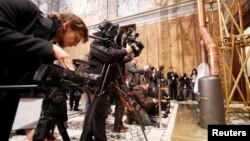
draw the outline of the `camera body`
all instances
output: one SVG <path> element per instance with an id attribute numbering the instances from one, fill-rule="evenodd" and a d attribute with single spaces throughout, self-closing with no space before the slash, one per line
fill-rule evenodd
<path id="1" fill-rule="evenodd" d="M 98 27 L 101 38 L 92 36 L 89 36 L 89 37 L 97 39 L 105 40 L 108 44 L 109 42 L 109 47 L 116 48 L 126 47 L 127 44 L 131 46 L 133 49 L 134 57 L 135 57 L 139 56 L 144 47 L 144 45 L 142 42 L 135 40 L 139 37 L 139 33 L 136 32 L 135 29 L 131 28 L 128 28 L 128 30 L 126 33 L 122 33 L 121 35 L 121 30 L 119 30 L 119 25 L 111 23 L 110 21 L 104 20 L 103 22 L 98 25 Z M 114 40 L 115 36 L 116 38 L 114 42 Z"/>
<path id="2" fill-rule="evenodd" d="M 135 57 L 139 56 L 144 47 L 144 44 L 142 42 L 138 41 L 137 40 L 138 36 L 139 38 L 139 33 L 136 32 L 135 29 L 131 28 L 128 28 L 128 30 L 125 34 L 124 32 L 121 38 L 121 42 L 122 46 L 124 46 L 125 48 L 126 44 L 130 45 L 133 49 L 134 57 Z"/>
<path id="3" fill-rule="evenodd" d="M 130 44 L 138 42 L 135 40 L 139 37 L 139 33 L 136 32 L 135 29 L 131 28 L 128 28 L 128 29 L 127 33 L 124 33 L 122 37 L 122 44 L 125 46 L 127 43 Z"/>
<path id="4" fill-rule="evenodd" d="M 79 90 L 83 91 L 84 87 L 90 85 L 90 84 L 99 83 L 100 79 L 101 76 L 96 74 L 88 74 L 86 73 L 82 70 L 75 71 L 71 71 L 64 69 L 61 67 L 57 65 L 51 64 L 53 65 L 43 64 L 36 70 L 33 80 L 39 84 L 44 86 L 47 87 L 56 87 L 62 90 L 78 89 Z"/>

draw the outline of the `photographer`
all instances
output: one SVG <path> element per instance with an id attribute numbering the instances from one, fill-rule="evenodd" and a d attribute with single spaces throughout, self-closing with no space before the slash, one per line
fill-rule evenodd
<path id="1" fill-rule="evenodd" d="M 118 49 L 112 42 L 117 34 L 118 26 L 108 21 L 104 20 L 99 26 L 100 32 L 101 37 L 108 40 L 95 39 L 91 44 L 90 49 L 88 61 L 89 61 L 89 68 L 85 69 L 87 73 L 102 74 L 106 74 L 104 73 L 106 72 L 102 73 L 104 67 L 108 64 L 117 63 L 122 62 L 124 58 L 127 54 L 132 52 L 134 50 L 129 46 L 125 47 L 127 48 Z M 89 127 L 86 132 L 87 132 L 86 138 L 85 138 L 81 140 L 88 141 L 93 141 L 93 135 L 95 140 L 102 141 L 107 141 L 106 134 L 106 123 L 108 104 L 108 96 L 109 91 L 108 89 L 110 85 L 109 81 L 114 81 L 116 72 L 110 72 L 108 76 L 107 80 L 104 85 L 103 91 L 102 91 L 101 95 L 95 96 L 100 92 L 101 84 L 97 84 L 93 85 L 90 87 L 91 91 L 90 92 L 92 96 L 90 97 L 95 97 L 96 97 L 95 101 L 95 105 L 92 110 L 93 112 L 93 116 L 91 120 L 91 123 L 87 123 Z M 87 117 L 92 107 L 92 106 L 91 105 L 87 112 Z M 97 88 L 97 92 L 96 93 L 95 88 Z M 93 102 L 93 98 L 91 100 L 92 104 Z"/>
<path id="2" fill-rule="evenodd" d="M 53 60 L 58 59 L 63 68 L 74 71 L 74 66 L 70 55 L 63 50 L 64 47 L 76 46 L 80 41 L 85 42 L 88 40 L 88 31 L 86 25 L 80 18 L 73 14 L 69 13 L 64 13 L 52 14 L 45 17 L 35 4 L 28 0 L 0 0 L 0 46 L 1 44 L 0 53 L 1 51 L 0 60 L 0 85 L 17 85 L 32 84 L 32 78 L 37 67 L 42 63 L 53 63 Z M 8 90 L 0 89 L 0 111 L 5 114 L 0 116 L 1 131 L 0 136 L 2 141 L 8 141 L 12 125 L 15 115 L 21 92 L 20 90 Z"/>
<path id="3" fill-rule="evenodd" d="M 140 84 L 140 74 L 142 74 L 146 72 L 147 72 L 147 71 L 149 68 L 149 66 L 147 65 L 142 68 L 137 68 L 137 66 L 138 58 L 136 57 L 135 56 L 127 66 L 128 78 L 128 84 L 130 89 L 131 89 L 135 86 L 139 84 Z"/>
<path id="4" fill-rule="evenodd" d="M 181 101 L 186 100 L 188 100 L 189 94 L 191 91 L 190 80 L 191 79 L 187 77 L 186 73 L 183 73 L 183 77 L 182 75 L 179 79 L 180 84 L 179 89 L 179 93 L 177 97 L 177 100 Z"/>
<path id="5" fill-rule="evenodd" d="M 158 104 L 158 100 L 157 99 L 150 96 L 147 96 L 147 92 L 149 88 L 149 84 L 145 81 L 144 81 L 137 85 L 132 88 L 133 96 L 134 96 L 136 101 L 140 104 L 141 108 L 140 107 L 139 114 L 140 118 L 145 126 L 147 126 L 151 125 L 153 121 L 151 119 L 150 121 L 149 115 L 153 109 L 153 111 L 155 110 L 155 106 Z M 125 120 L 128 124 L 132 124 L 134 120 L 135 121 L 139 123 L 139 122 L 133 112 L 128 111 L 127 114 L 127 119 Z"/>
<path id="6" fill-rule="evenodd" d="M 174 71 L 172 66 L 170 67 L 169 68 L 169 72 L 168 70 L 167 77 L 168 81 L 169 89 L 170 92 L 169 92 L 171 99 L 175 100 L 177 97 L 178 90 L 177 89 L 178 84 L 177 79 L 178 78 L 179 78 L 178 74 L 175 72 Z"/>

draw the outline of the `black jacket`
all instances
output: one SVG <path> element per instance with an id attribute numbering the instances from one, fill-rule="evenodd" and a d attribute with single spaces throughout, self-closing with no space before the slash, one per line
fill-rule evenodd
<path id="1" fill-rule="evenodd" d="M 175 72 L 169 72 L 167 73 L 167 77 L 169 81 L 170 86 L 171 85 L 173 85 L 177 86 L 177 78 L 179 77 L 177 73 Z"/>
<path id="2" fill-rule="evenodd" d="M 88 73 L 99 74 L 101 74 L 102 69 L 104 64 L 119 63 L 123 61 L 123 59 L 127 54 L 126 50 L 124 49 L 119 49 L 112 47 L 105 41 L 97 39 L 96 39 L 91 43 L 90 48 L 89 56 L 88 60 L 89 62 L 89 67 L 87 70 Z"/>
<path id="3" fill-rule="evenodd" d="M 41 12 L 34 3 L 29 0 L 1 0 L 0 3 L 0 67 L 0 85 L 5 85 L 25 83 L 30 83 L 33 70 L 35 70 L 39 66 L 41 62 L 51 62 L 54 58 L 52 55 L 52 43 L 48 40 L 51 40 L 55 33 L 58 27 L 58 22 L 43 17 Z"/>
<path id="4" fill-rule="evenodd" d="M 108 64 L 106 65 L 114 63 L 123 64 L 124 58 L 127 54 L 126 50 L 124 49 L 118 49 L 112 46 L 109 42 L 98 39 L 96 39 L 91 43 L 90 47 L 89 58 L 88 57 L 89 66 L 86 70 L 87 73 L 97 74 L 101 74 L 103 69 L 104 64 Z M 110 74 L 106 80 L 108 80 L 104 83 L 107 85 L 108 84 L 107 81 L 114 81 L 112 80 L 115 74 L 118 73 L 116 69 L 112 68 L 109 73 Z M 103 81 L 103 79 L 102 82 L 95 84 L 96 86 L 100 85 Z M 105 71 L 102 76 L 102 79 L 104 78 Z M 107 69 L 106 67 L 104 71 L 108 70 Z"/>
<path id="5" fill-rule="evenodd" d="M 190 79 L 187 77 L 183 76 L 179 78 L 180 86 L 180 87 L 184 88 L 185 84 L 186 86 L 186 88 L 190 88 Z"/>

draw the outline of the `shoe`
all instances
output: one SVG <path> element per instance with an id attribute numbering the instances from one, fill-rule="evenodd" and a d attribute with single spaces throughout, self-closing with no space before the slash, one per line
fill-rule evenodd
<path id="1" fill-rule="evenodd" d="M 121 129 L 117 132 L 120 133 L 126 133 L 127 131 L 127 129 Z"/>
<path id="2" fill-rule="evenodd" d="M 167 118 L 168 116 L 168 114 L 163 114 L 163 118 Z"/>
<path id="3" fill-rule="evenodd" d="M 170 110 L 168 109 L 166 109 L 165 114 L 170 114 Z"/>
<path id="4" fill-rule="evenodd" d="M 72 111 L 74 109 L 70 108 L 69 111 Z"/>
<path id="5" fill-rule="evenodd" d="M 155 123 L 151 126 L 153 126 L 157 128 L 161 127 L 160 126 L 158 122 Z"/>
<path id="6" fill-rule="evenodd" d="M 74 108 L 74 111 L 81 111 L 77 108 Z"/>
<path id="7" fill-rule="evenodd" d="M 128 127 L 123 125 L 122 126 L 120 129 L 126 129 L 127 131 Z"/>
<path id="8" fill-rule="evenodd" d="M 127 129 L 123 129 L 117 130 L 113 129 L 113 132 L 116 133 L 126 133 L 127 131 Z"/>
<path id="9" fill-rule="evenodd" d="M 123 126 L 121 126 L 121 127 L 117 129 L 118 128 L 114 129 L 113 128 L 113 132 L 118 133 L 123 133 L 127 132 L 128 128 L 129 127 Z"/>

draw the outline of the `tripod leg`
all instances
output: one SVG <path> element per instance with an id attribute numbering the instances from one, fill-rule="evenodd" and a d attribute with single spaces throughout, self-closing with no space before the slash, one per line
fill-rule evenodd
<path id="1" fill-rule="evenodd" d="M 70 141 L 70 140 L 67 130 L 65 126 L 65 122 L 64 124 L 65 121 L 58 119 L 58 121 L 56 121 L 56 124 L 58 128 L 59 132 L 61 135 L 63 139 L 63 141 Z"/>
<path id="2" fill-rule="evenodd" d="M 129 91 L 129 90 L 127 86 L 123 77 L 122 70 L 121 71 L 121 67 L 118 63 L 117 65 L 117 69 L 118 67 L 119 74 L 116 79 L 117 79 L 116 84 L 116 89 L 120 92 L 117 92 L 121 94 L 118 94 L 122 96 L 120 97 L 123 102 L 123 100 L 122 95 L 124 95 L 123 97 L 125 97 L 126 93 L 124 93 Z M 140 107 L 140 105 L 131 97 L 126 97 L 128 98 L 127 101 L 127 102 L 130 101 L 128 105 L 130 105 L 132 102 L 133 101 L 137 104 L 135 104 L 136 106 L 134 107 L 135 111 L 134 109 L 134 114 L 138 121 L 141 127 L 141 129 L 146 140 L 147 141 L 148 141 L 147 137 L 144 130 L 145 130 L 145 128 L 141 118 L 140 117 L 139 113 Z M 120 89 L 122 88 L 123 90 Z M 125 105 L 127 105 L 126 103 Z"/>
<path id="3" fill-rule="evenodd" d="M 90 105 L 85 115 L 85 117 L 83 125 L 83 129 L 81 134 L 80 141 L 85 141 L 87 137 L 87 135 L 89 131 L 90 130 L 92 129 L 91 125 L 92 126 L 93 110 L 93 106 L 94 108 L 96 104 L 95 105 L 96 101 L 96 99 L 94 96 L 93 100 Z"/>
<path id="4" fill-rule="evenodd" d="M 145 131 L 145 128 L 141 118 L 139 114 L 139 110 L 141 109 L 139 104 L 131 97 L 129 97 L 125 98 L 126 93 L 120 89 L 120 86 L 117 80 L 116 82 L 116 86 L 114 87 L 118 90 L 118 94 L 120 98 L 120 99 L 127 108 L 131 111 L 133 111 L 134 114 L 136 119 L 137 119 L 141 127 L 141 129 L 146 140 L 147 141 L 149 140 L 147 138 L 144 129 Z M 133 105 L 134 107 L 131 106 Z"/>
<path id="5" fill-rule="evenodd" d="M 143 123 L 139 113 L 139 110 L 135 110 L 134 112 L 135 116 L 137 119 L 139 123 L 139 124 L 141 127 L 142 132 L 146 141 L 148 141 L 147 137 L 144 130 L 145 130 L 145 128 L 144 123 Z"/>
<path id="6" fill-rule="evenodd" d="M 80 139 L 80 141 L 93 141 L 92 136 L 95 135 L 95 140 L 102 141 L 106 141 L 106 130 L 105 132 L 106 121 L 107 101 L 107 92 L 103 89 L 105 89 L 107 84 L 106 84 L 108 77 L 110 69 L 110 64 L 106 65 L 106 63 L 103 67 L 102 74 L 105 73 L 100 89 L 93 94 L 91 91 L 86 92 L 90 97 L 93 96 L 93 98 L 90 106 L 88 109 L 87 113 L 86 113 L 84 122 L 83 129 Z M 97 108 L 98 106 L 98 110 Z"/>
<path id="7" fill-rule="evenodd" d="M 46 135 L 49 131 L 49 125 L 50 119 L 45 117 L 41 117 L 38 123 L 36 128 L 35 129 L 34 135 L 33 137 L 33 141 L 42 141 L 44 140 Z"/>
<path id="8" fill-rule="evenodd" d="M 159 118 L 159 128 L 162 128 L 162 115 L 161 110 L 162 112 L 162 108 L 161 105 L 162 107 L 161 102 L 162 97 L 160 84 L 160 80 L 157 81 L 159 81 L 158 84 L 158 110 L 159 114 L 158 112 Z"/>
<path id="9" fill-rule="evenodd" d="M 107 94 L 104 94 L 100 96 L 95 98 L 92 103 L 87 112 L 86 115 L 84 122 L 82 134 L 80 138 L 80 141 L 92 141 L 92 137 L 94 136 L 95 140 L 102 141 L 106 141 L 106 133 L 105 129 L 106 121 L 107 114 L 106 116 L 107 110 Z"/>

